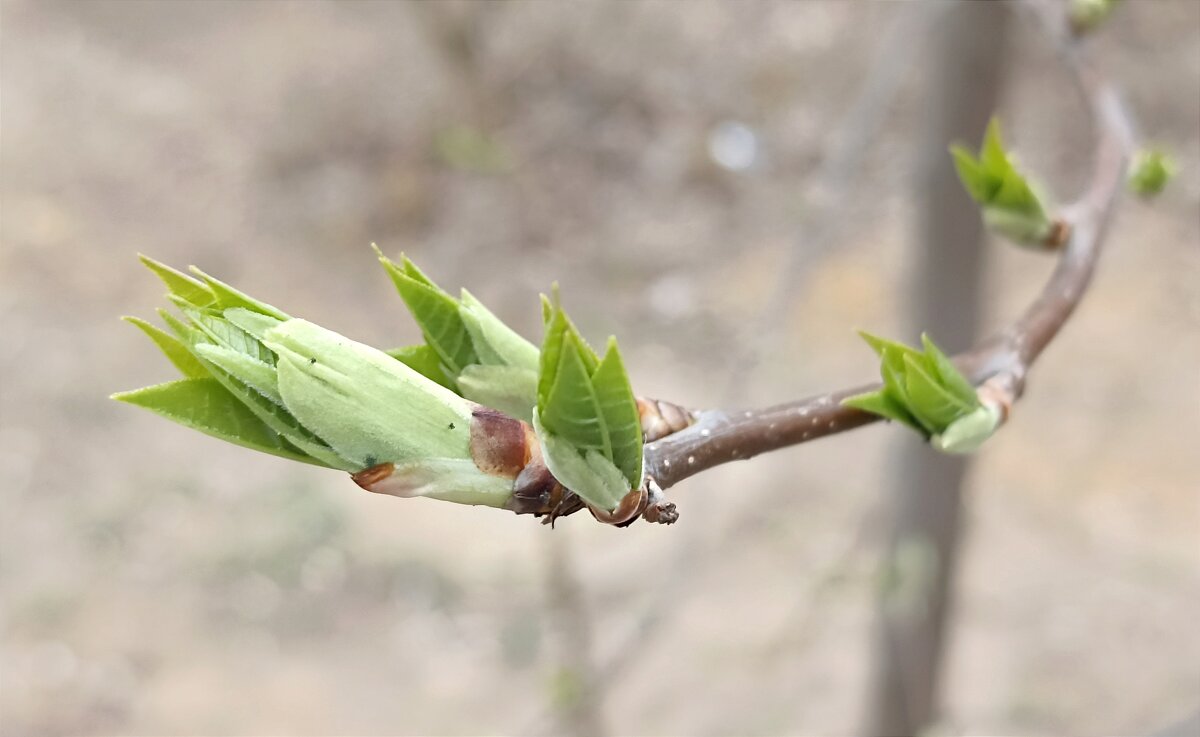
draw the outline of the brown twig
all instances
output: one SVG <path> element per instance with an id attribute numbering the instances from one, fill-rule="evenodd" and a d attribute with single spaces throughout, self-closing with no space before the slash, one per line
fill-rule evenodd
<path id="1" fill-rule="evenodd" d="M 1021 395 L 1029 369 L 1072 314 L 1089 285 L 1119 195 L 1132 142 L 1131 126 L 1116 94 L 1061 25 L 1048 23 L 1065 63 L 1090 111 L 1095 138 L 1093 177 L 1083 195 L 1061 213 L 1073 230 L 1053 273 L 1040 295 L 1013 325 L 969 351 L 955 356 L 956 363 L 977 385 L 986 381 L 1012 401 Z M 646 445 L 646 472 L 664 489 L 708 468 L 860 427 L 881 418 L 840 404 L 846 397 L 875 389 L 875 384 L 822 394 L 764 409 L 740 411 L 706 410 L 698 413 L 698 420 L 688 428 Z"/>

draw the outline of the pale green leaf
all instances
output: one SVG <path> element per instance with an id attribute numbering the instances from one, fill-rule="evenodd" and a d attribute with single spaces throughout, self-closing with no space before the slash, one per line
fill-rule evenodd
<path id="1" fill-rule="evenodd" d="M 215 304 L 216 298 L 212 291 L 201 282 L 145 255 L 138 254 L 140 261 L 163 281 L 171 294 L 175 295 L 194 307 L 204 308 Z"/>
<path id="2" fill-rule="evenodd" d="M 533 417 L 535 429 L 547 467 L 556 479 L 566 487 L 594 506 L 611 511 L 631 489 L 621 471 L 610 461 L 595 450 L 582 450 L 576 445 L 551 432 L 543 427 L 536 412 Z"/>
<path id="3" fill-rule="evenodd" d="M 472 338 L 473 344 L 482 363 L 497 365 L 507 365 L 537 371 L 539 362 L 539 349 L 500 320 L 464 288 L 461 293 L 460 314 Z M 483 360 L 486 351 L 489 360 Z"/>
<path id="4" fill-rule="evenodd" d="M 952 422 L 972 410 L 974 406 L 960 401 L 940 386 L 937 382 L 926 370 L 920 361 L 910 356 L 906 359 L 905 374 L 905 382 L 908 398 L 908 409 L 935 434 L 942 431 Z"/>
<path id="5" fill-rule="evenodd" d="M 187 378 L 209 378 L 210 374 L 200 362 L 194 357 L 189 349 L 180 340 L 145 321 L 135 317 L 125 317 L 121 319 L 139 328 L 158 346 L 176 368 Z"/>
<path id="6" fill-rule="evenodd" d="M 223 316 L 226 320 L 261 342 L 267 331 L 281 323 L 280 319 L 244 308 L 231 308 L 223 311 Z"/>
<path id="7" fill-rule="evenodd" d="M 930 372 L 938 381 L 940 385 L 965 405 L 974 406 L 978 405 L 978 400 L 975 388 L 962 374 L 950 359 L 932 340 L 927 334 L 923 333 L 921 337 L 922 343 L 925 350 L 925 360 Z"/>
<path id="8" fill-rule="evenodd" d="M 389 350 L 387 354 L 398 360 L 427 378 L 453 391 L 456 384 L 446 375 L 440 357 L 434 349 L 425 343 L 419 345 L 407 346 Z"/>
<path id="9" fill-rule="evenodd" d="M 312 463 L 313 459 L 289 447 L 280 436 L 264 423 L 215 379 L 185 379 L 113 395 L 113 399 L 148 409 L 174 422 L 237 445 L 290 459 Z"/>
<path id="10" fill-rule="evenodd" d="M 432 458 L 471 458 L 469 447 L 471 408 L 470 403 L 384 353 L 303 320 L 292 319 L 269 331 L 265 343 L 278 357 L 277 365 L 279 388 L 286 407 L 303 424 L 343 456 L 366 468 L 381 462 L 403 463 Z"/>
<path id="11" fill-rule="evenodd" d="M 222 309 L 235 308 L 243 308 L 281 320 L 285 320 L 290 317 L 271 305 L 262 302 L 210 276 L 194 266 L 190 266 L 190 271 L 202 279 L 215 296 L 217 305 Z"/>
<path id="12" fill-rule="evenodd" d="M 458 385 L 463 397 L 526 422 L 530 422 L 536 399 L 537 374 L 532 370 L 510 366 L 489 366 L 474 364 L 465 368 L 458 380 Z"/>
<path id="13" fill-rule="evenodd" d="M 542 424 L 549 430 L 581 451 L 595 450 L 612 460 L 612 449 L 609 436 L 592 381 L 584 364 L 581 354 L 586 349 L 573 332 L 567 332 L 562 343 L 561 356 L 553 385 L 545 402 L 538 403 L 538 412 Z"/>
<path id="14" fill-rule="evenodd" d="M 470 336 L 459 313 L 458 301 L 439 288 L 408 259 L 404 257 L 402 268 L 380 253 L 380 259 L 404 302 L 418 324 L 426 341 L 438 354 L 450 375 L 456 377 L 465 366 L 478 362 Z"/>
<path id="15" fill-rule="evenodd" d="M 624 475 L 630 487 L 640 486 L 642 479 L 643 447 L 643 433 L 635 396 L 614 336 L 609 341 L 605 355 L 592 376 L 592 382 L 609 439 L 612 451 L 611 459 Z"/>
<path id="16" fill-rule="evenodd" d="M 1001 414 L 998 408 L 990 406 L 979 406 L 978 408 L 951 423 L 941 434 L 933 436 L 930 444 L 937 450 L 952 454 L 963 454 L 972 452 L 977 449 L 996 432 L 1001 423 Z"/>
<path id="17" fill-rule="evenodd" d="M 843 400 L 840 404 L 878 415 L 886 419 L 899 422 L 906 425 L 919 432 L 924 433 L 924 429 L 904 406 L 884 389 L 853 396 Z"/>
<path id="18" fill-rule="evenodd" d="M 284 406 L 278 388 L 275 368 L 244 353 L 219 345 L 201 343 L 195 346 L 196 353 L 205 360 L 217 366 L 243 383 L 277 404 Z"/>

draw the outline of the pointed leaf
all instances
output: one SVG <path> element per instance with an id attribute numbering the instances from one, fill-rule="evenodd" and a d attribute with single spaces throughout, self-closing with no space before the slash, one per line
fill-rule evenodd
<path id="1" fill-rule="evenodd" d="M 630 488 L 640 486 L 642 479 L 643 449 L 643 435 L 640 417 L 629 377 L 622 360 L 615 337 L 610 337 L 605 355 L 592 376 L 592 382 L 612 449 L 612 460 L 624 475 Z"/>
<path id="2" fill-rule="evenodd" d="M 556 479 L 566 487 L 594 506 L 611 511 L 630 490 L 623 474 L 613 463 L 594 450 L 584 449 L 549 431 L 542 425 L 538 415 L 534 413 L 534 425 L 547 467 Z"/>
<path id="3" fill-rule="evenodd" d="M 567 333 L 562 346 L 562 356 L 559 362 L 557 375 L 546 402 L 537 405 L 541 422 L 547 429 L 581 450 L 596 450 L 608 459 L 612 460 L 612 449 L 593 385 L 581 357 L 582 349 L 579 340 L 571 333 Z"/>
<path id="4" fill-rule="evenodd" d="M 427 378 L 453 391 L 455 390 L 455 384 L 445 373 L 439 356 L 428 344 L 421 344 L 393 349 L 385 352 Z"/>
<path id="5" fill-rule="evenodd" d="M 905 380 L 908 397 L 908 409 L 936 434 L 941 432 L 954 420 L 971 411 L 974 407 L 960 401 L 940 386 L 927 372 L 920 362 L 911 357 L 906 357 Z"/>
<path id="6" fill-rule="evenodd" d="M 476 351 L 482 359 L 486 345 L 493 364 L 514 366 L 535 371 L 538 369 L 539 355 L 538 348 L 510 328 L 500 320 L 464 288 L 461 295 L 460 313 L 468 330 L 471 334 Z"/>
<path id="7" fill-rule="evenodd" d="M 160 278 L 166 285 L 171 294 L 176 295 L 195 307 L 204 308 L 216 303 L 216 299 L 212 291 L 201 282 L 147 256 L 139 254 L 140 261 Z"/>
<path id="8" fill-rule="evenodd" d="M 234 308 L 243 308 L 273 317 L 280 320 L 286 320 L 289 316 L 276 308 L 247 295 L 229 285 L 210 276 L 194 266 L 190 266 L 190 271 L 202 279 L 215 296 L 217 306 L 223 309 Z"/>
<path id="9" fill-rule="evenodd" d="M 974 386 L 968 381 L 949 358 L 932 340 L 927 334 L 922 333 L 921 339 L 925 352 L 926 363 L 931 369 L 931 374 L 939 381 L 940 385 L 965 405 L 976 406 L 979 402 Z"/>
<path id="10" fill-rule="evenodd" d="M 282 321 L 277 318 L 244 308 L 231 308 L 223 311 L 223 316 L 226 320 L 255 338 L 261 341 L 268 330 L 279 325 Z"/>
<path id="11" fill-rule="evenodd" d="M 211 344 L 199 344 L 194 347 L 198 356 L 218 367 L 280 406 L 284 406 L 279 393 L 275 368 L 244 353 L 233 350 L 223 346 Z"/>
<path id="12" fill-rule="evenodd" d="M 405 257 L 403 268 L 381 255 L 380 259 L 409 310 L 420 327 L 427 343 L 437 352 L 449 375 L 456 377 L 465 366 L 478 362 L 470 337 L 460 315 L 458 302 L 435 285 L 410 261 Z"/>
<path id="13" fill-rule="evenodd" d="M 536 403 L 537 374 L 533 371 L 512 366 L 487 366 L 474 364 L 465 368 L 459 378 L 458 385 L 463 397 L 529 423 Z"/>
<path id="14" fill-rule="evenodd" d="M 879 390 L 872 392 L 852 396 L 843 400 L 840 404 L 878 415 L 886 419 L 899 422 L 906 425 L 919 432 L 924 433 L 924 429 L 902 404 L 895 400 L 891 394 L 885 391 Z"/>
<path id="15" fill-rule="evenodd" d="M 210 378 L 210 374 L 198 360 L 194 357 L 186 346 L 173 336 L 139 318 L 133 317 L 121 318 L 139 328 L 158 346 L 176 368 L 187 378 Z"/>
<path id="16" fill-rule="evenodd" d="M 113 399 L 145 408 L 177 423 L 231 443 L 290 459 L 313 463 L 313 459 L 287 446 L 279 435 L 273 431 L 214 379 L 193 378 L 176 381 L 113 395 Z"/>

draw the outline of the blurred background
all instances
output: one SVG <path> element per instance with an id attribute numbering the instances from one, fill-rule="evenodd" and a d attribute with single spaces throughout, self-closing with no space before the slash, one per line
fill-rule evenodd
<path id="1" fill-rule="evenodd" d="M 382 348 L 420 338 L 367 244 L 409 254 L 447 289 L 465 285 L 529 338 L 540 337 L 538 294 L 558 279 L 567 305 L 590 340 L 618 334 L 638 392 L 698 407 L 766 404 L 870 380 L 876 370 L 854 327 L 906 338 L 951 314 L 939 335 L 951 350 L 1014 318 L 1047 278 L 1053 260 L 987 239 L 975 250 L 974 212 L 953 188 L 945 132 L 975 144 L 993 107 L 1021 157 L 1067 202 L 1089 176 L 1087 117 L 1052 49 L 1026 13 L 895 3 L 650 3 L 55 2 L 5 0 L 1 5 L 3 118 L 0 295 L 0 731 L 7 735 L 118 734 L 850 734 L 912 729 L 931 734 L 1149 735 L 1200 710 L 1200 289 L 1200 5 L 1189 0 L 1125 3 L 1089 45 L 1124 92 L 1143 135 L 1175 152 L 1183 173 L 1156 203 L 1124 200 L 1091 293 L 1038 365 L 1012 421 L 965 472 L 964 487 L 920 496 L 918 470 L 943 468 L 899 429 L 876 426 L 707 472 L 671 490 L 682 514 L 677 526 L 604 527 L 579 514 L 550 528 L 496 510 L 366 495 L 341 474 L 252 454 L 109 401 L 107 394 L 173 378 L 173 370 L 120 314 L 152 315 L 164 288 L 135 261 L 139 251 L 178 266 L 192 263 L 283 309 Z M 895 603 L 896 572 L 936 581 L 933 599 Z M 964 234 L 964 263 L 939 258 L 930 231 Z M 952 295 L 961 283 L 968 289 L 931 315 L 925 294 Z M 933 507 L 927 516 L 896 513 L 907 499 Z M 968 213 L 946 232 L 936 212 Z"/>

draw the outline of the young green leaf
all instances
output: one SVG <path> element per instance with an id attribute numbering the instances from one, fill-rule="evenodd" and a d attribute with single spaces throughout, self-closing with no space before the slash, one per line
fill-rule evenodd
<path id="1" fill-rule="evenodd" d="M 899 422 L 908 426 L 918 432 L 924 433 L 924 428 L 893 395 L 884 389 L 848 397 L 842 401 L 843 405 L 878 415 L 886 419 Z"/>
<path id="2" fill-rule="evenodd" d="M 454 379 L 468 364 L 479 363 L 471 338 L 460 315 L 458 301 L 439 288 L 405 256 L 399 266 L 379 252 L 379 259 L 387 271 L 400 295 L 420 327 L 427 343 L 438 355 L 445 367 L 447 375 Z"/>
<path id="3" fill-rule="evenodd" d="M 243 308 L 281 320 L 286 320 L 289 316 L 270 305 L 255 299 L 224 283 L 206 274 L 193 265 L 190 270 L 193 274 L 201 278 L 215 297 L 217 306 L 222 309 L 237 308 Z"/>
<path id="4" fill-rule="evenodd" d="M 1055 231 L 1036 188 L 1016 167 L 1004 147 L 998 119 L 993 118 L 988 126 L 978 157 L 973 156 L 968 149 L 960 145 L 951 146 L 950 151 L 961 182 L 968 193 L 982 208 L 983 218 L 988 227 L 1022 245 L 1044 247 Z"/>
<path id="5" fill-rule="evenodd" d="M 136 326 L 151 338 L 183 376 L 187 378 L 209 378 L 210 374 L 191 352 L 180 340 L 139 318 L 126 316 L 121 319 Z"/>
<path id="6" fill-rule="evenodd" d="M 957 425 L 964 419 L 976 413 L 982 406 L 975 389 L 934 342 L 926 335 L 922 335 L 923 352 L 905 345 L 865 333 L 859 333 L 880 358 L 880 371 L 884 386 L 875 391 L 847 398 L 841 403 L 907 425 L 929 439 L 943 437 L 952 427 L 960 428 L 949 434 L 952 449 L 959 449 L 969 444 L 961 438 L 975 429 L 978 420 Z M 940 441 L 934 445 L 942 450 Z"/>
<path id="7" fill-rule="evenodd" d="M 928 369 L 932 375 L 936 377 L 941 385 L 963 404 L 970 405 L 977 401 L 976 391 L 971 383 L 966 379 L 949 358 L 932 340 L 926 333 L 922 333 L 921 338 L 925 351 L 924 356 Z"/>
<path id="8" fill-rule="evenodd" d="M 398 360 L 427 378 L 453 391 L 455 383 L 446 374 L 438 354 L 428 344 L 422 344 L 393 349 L 385 352 L 389 355 Z"/>
<path id="9" fill-rule="evenodd" d="M 175 295 L 195 307 L 204 308 L 215 304 L 216 298 L 210 289 L 201 282 L 147 256 L 139 254 L 140 261 L 160 278 L 167 286 L 170 294 Z"/>
<path id="10" fill-rule="evenodd" d="M 313 464 L 313 459 L 291 447 L 215 379 L 190 378 L 112 395 L 113 399 L 148 409 L 174 422 L 226 441 L 266 453 Z"/>
<path id="11" fill-rule="evenodd" d="M 545 428 L 535 411 L 533 416 L 534 426 L 547 467 L 559 482 L 588 502 L 600 508 L 608 510 L 614 509 L 631 488 L 628 480 L 617 466 L 594 449 L 581 450 L 578 446 Z"/>
<path id="12" fill-rule="evenodd" d="M 419 325 L 429 347 L 438 357 L 440 364 L 436 373 L 428 365 L 423 354 L 413 353 L 408 357 L 418 371 L 464 396 L 493 408 L 527 419 L 536 401 L 536 391 L 519 394 L 531 386 L 524 379 L 530 373 L 536 376 L 539 365 L 539 350 L 506 325 L 464 288 L 458 301 L 442 290 L 406 256 L 399 265 L 389 259 L 376 247 L 378 256 Z M 493 380 L 501 382 L 493 387 L 487 383 Z M 490 371 L 485 368 L 510 369 Z"/>
<path id="13" fill-rule="evenodd" d="M 635 398 L 615 340 L 610 340 L 603 360 L 599 359 L 582 338 L 555 299 L 544 312 L 545 330 L 537 386 L 537 406 L 533 419 L 551 470 L 558 467 L 571 476 L 571 481 L 558 477 L 563 483 L 593 505 L 611 509 L 619 499 L 642 483 L 643 436 Z M 611 469 L 615 469 L 623 482 L 614 485 Z M 592 477 L 583 480 L 589 469 Z"/>
<path id="14" fill-rule="evenodd" d="M 303 424 L 343 456 L 365 468 L 380 462 L 404 463 L 434 458 L 471 458 L 469 447 L 471 405 L 465 400 L 380 351 L 303 320 L 292 319 L 269 331 L 265 343 L 278 357 L 278 384 L 285 406 Z"/>
<path id="15" fill-rule="evenodd" d="M 612 449 L 611 459 L 633 486 L 639 485 L 642 477 L 643 449 L 643 436 L 639 412 L 615 337 L 610 337 L 605 354 L 591 377 L 601 414 L 604 418 Z"/>
<path id="16" fill-rule="evenodd" d="M 530 422 L 536 402 L 537 372 L 528 369 L 511 366 L 475 365 L 466 367 L 458 379 L 458 387 L 463 397 L 526 422 Z"/>

